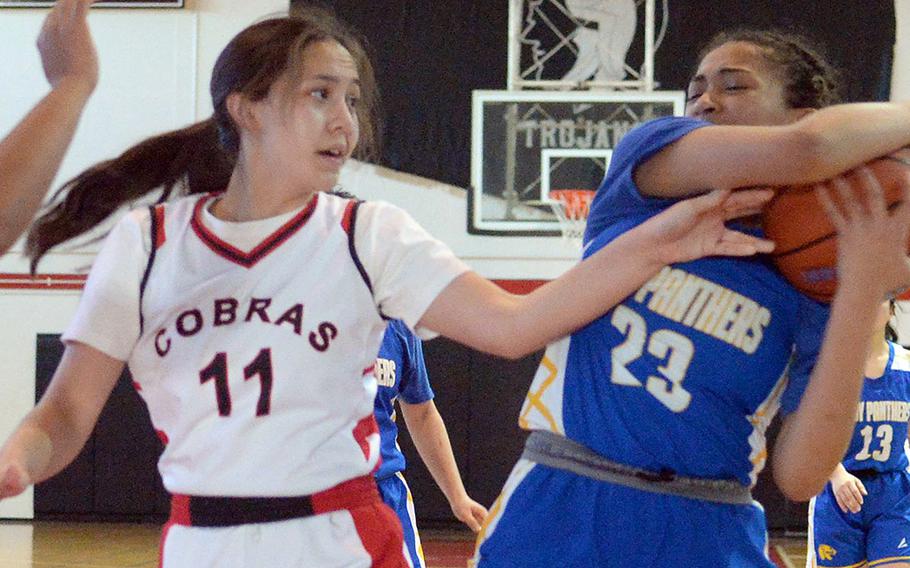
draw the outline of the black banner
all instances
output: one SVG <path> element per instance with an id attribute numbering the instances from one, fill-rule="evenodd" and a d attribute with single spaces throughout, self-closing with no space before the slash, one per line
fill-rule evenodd
<path id="1" fill-rule="evenodd" d="M 466 188 L 470 182 L 470 128 L 471 92 L 476 89 L 506 89 L 508 2 L 484 0 L 448 0 L 439 3 L 422 0 L 331 0 L 324 3 L 333 8 L 340 17 L 360 30 L 370 45 L 382 95 L 385 121 L 383 165 Z M 895 37 L 895 10 L 892 0 L 866 0 L 861 2 L 838 0 L 738 0 L 666 0 L 668 17 L 664 17 L 662 0 L 657 0 L 657 28 L 666 21 L 666 33 L 655 55 L 655 78 L 661 89 L 684 89 L 694 66 L 698 49 L 717 31 L 738 27 L 774 27 L 803 33 L 823 44 L 829 59 L 842 70 L 848 100 L 884 100 L 888 99 Z M 635 68 L 642 63 L 643 7 L 638 7 L 639 26 L 626 61 Z"/>

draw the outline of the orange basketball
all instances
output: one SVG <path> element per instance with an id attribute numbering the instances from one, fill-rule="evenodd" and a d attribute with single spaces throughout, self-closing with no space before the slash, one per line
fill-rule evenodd
<path id="1" fill-rule="evenodd" d="M 823 302 L 830 302 L 836 289 L 837 242 L 835 230 L 818 199 L 814 186 L 790 186 L 779 189 L 763 212 L 763 225 L 767 236 L 777 244 L 772 257 L 778 269 L 791 284 L 810 297 Z M 902 200 L 903 192 L 901 184 L 910 181 L 910 147 L 872 161 L 867 164 L 883 188 L 886 201 L 890 207 Z M 862 188 L 855 172 L 847 175 L 847 179 L 854 189 Z M 829 193 L 837 203 L 838 199 L 837 191 L 832 187 Z"/>

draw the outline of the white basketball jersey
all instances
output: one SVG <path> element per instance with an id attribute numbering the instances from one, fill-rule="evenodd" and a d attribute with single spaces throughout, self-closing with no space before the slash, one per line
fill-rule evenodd
<path id="1" fill-rule="evenodd" d="M 218 238 L 203 222 L 203 211 L 212 196 L 194 196 L 156 207 L 139 225 L 153 224 L 154 246 L 142 279 L 140 335 L 127 360 L 137 387 L 166 446 L 159 465 L 165 487 L 173 493 L 196 495 L 273 496 L 310 494 L 375 470 L 379 455 L 379 438 L 372 412 L 376 390 L 373 366 L 386 325 L 376 300 L 384 294 L 373 290 L 366 268 L 386 262 L 372 236 L 383 231 L 370 229 L 370 223 L 389 226 L 391 218 L 367 214 L 362 247 L 370 257 L 361 263 L 351 238 L 357 218 L 355 202 L 320 193 L 303 209 L 247 253 Z M 465 268 L 450 253 L 429 286 L 433 297 Z M 64 338 L 93 344 L 91 318 L 81 314 Z M 377 277 L 396 299 L 401 295 L 401 288 L 379 269 Z M 369 211 L 383 213 L 390 206 L 369 204 Z M 428 304 L 412 309 L 412 322 Z M 408 269 L 405 279 L 416 280 Z"/>

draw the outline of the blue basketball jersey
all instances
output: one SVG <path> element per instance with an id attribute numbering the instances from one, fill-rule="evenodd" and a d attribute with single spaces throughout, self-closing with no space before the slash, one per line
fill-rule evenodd
<path id="1" fill-rule="evenodd" d="M 829 308 L 798 293 L 775 270 L 766 256 L 744 258 L 714 257 L 668 266 L 612 310 L 565 339 L 549 345 L 523 407 L 519 422 L 523 428 L 550 430 L 581 443 L 609 459 L 653 471 L 670 470 L 693 477 L 737 480 L 745 485 L 753 484 L 766 459 L 765 430 L 780 406 L 788 413 L 797 407 L 818 353 Z M 710 123 L 677 116 L 650 121 L 628 133 L 615 148 L 609 169 L 591 207 L 585 239 L 585 258 L 618 237 L 676 202 L 642 196 L 632 179 L 636 166 L 691 131 Z M 758 229 L 737 228 L 759 234 Z"/>
<path id="2" fill-rule="evenodd" d="M 909 464 L 906 449 L 910 411 L 910 352 L 898 345 L 889 342 L 890 356 L 883 375 L 878 378 L 866 378 L 863 385 L 862 398 L 858 404 L 854 434 L 843 461 L 846 470 L 873 470 L 881 472 L 906 470 Z"/>
<path id="3" fill-rule="evenodd" d="M 395 401 L 399 396 L 407 403 L 417 404 L 432 400 L 434 395 L 430 385 L 424 361 L 421 341 L 400 320 L 391 320 L 387 327 L 376 362 L 376 375 L 378 386 L 374 413 L 380 432 L 381 463 L 376 475 L 377 479 L 382 479 L 405 469 L 405 458 L 397 443 L 398 429 L 396 424 Z"/>

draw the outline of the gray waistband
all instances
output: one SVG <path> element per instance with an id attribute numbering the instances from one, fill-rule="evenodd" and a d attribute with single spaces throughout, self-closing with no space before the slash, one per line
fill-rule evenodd
<path id="1" fill-rule="evenodd" d="M 749 489 L 736 481 L 702 479 L 681 477 L 669 470 L 653 472 L 610 461 L 584 446 L 557 434 L 545 431 L 532 431 L 527 440 L 522 457 L 540 464 L 575 473 L 587 477 L 655 493 L 667 494 L 713 502 L 732 504 L 751 504 L 753 500 Z"/>

